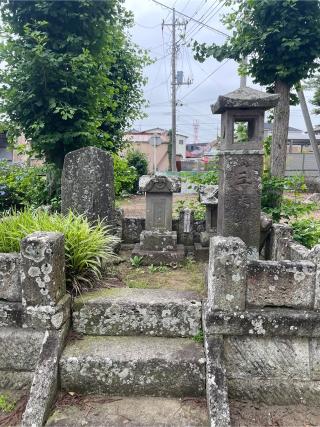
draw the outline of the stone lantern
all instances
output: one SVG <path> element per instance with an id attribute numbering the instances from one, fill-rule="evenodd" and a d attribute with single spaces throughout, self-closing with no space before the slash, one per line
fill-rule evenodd
<path id="1" fill-rule="evenodd" d="M 246 243 L 249 254 L 252 258 L 258 258 L 259 252 L 261 203 L 261 178 L 263 170 L 263 147 L 262 143 L 264 136 L 264 115 L 265 111 L 276 106 L 279 98 L 278 94 L 269 94 L 245 87 L 219 97 L 216 103 L 211 106 L 213 114 L 221 114 L 221 139 L 219 191 L 217 235 L 239 237 Z M 241 138 L 236 131 L 239 124 L 243 126 Z"/>

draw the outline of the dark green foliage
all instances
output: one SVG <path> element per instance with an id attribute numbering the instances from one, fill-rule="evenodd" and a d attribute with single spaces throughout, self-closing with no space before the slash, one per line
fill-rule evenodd
<path id="1" fill-rule="evenodd" d="M 281 219 L 288 219 L 296 218 L 317 209 L 317 204 L 313 203 L 305 203 L 298 200 L 298 195 L 302 192 L 306 191 L 306 187 L 303 176 L 295 176 L 282 178 L 278 177 L 273 177 L 266 173 L 263 177 L 262 182 L 262 190 L 261 207 L 263 211 L 271 215 L 274 221 L 278 221 Z M 288 192 L 292 194 L 293 198 L 287 198 L 283 196 L 283 192 Z"/>
<path id="2" fill-rule="evenodd" d="M 242 0 L 238 1 L 230 0 L 229 4 L 236 6 L 234 10 L 225 17 L 224 21 L 228 29 L 232 31 L 231 36 L 222 46 L 194 43 L 196 60 L 202 61 L 206 58 L 212 56 L 221 61 L 226 58 L 231 58 L 238 62 L 244 57 L 251 55 L 247 67 L 242 67 L 242 72 L 247 72 L 253 77 L 255 82 L 265 85 L 273 85 L 276 80 L 281 80 L 291 86 L 310 75 L 318 66 L 315 62 L 316 58 L 320 56 L 320 6 L 318 0 Z"/>
<path id="3" fill-rule="evenodd" d="M 147 157 L 144 153 L 140 152 L 137 150 L 130 150 L 127 155 L 126 157 L 129 167 L 134 167 L 136 171 L 137 175 L 137 177 L 134 183 L 133 190 L 135 192 L 139 191 L 139 178 L 144 175 L 148 175 L 148 161 Z"/>
<path id="4" fill-rule="evenodd" d="M 137 171 L 133 166 L 129 166 L 128 161 L 115 154 L 113 155 L 114 165 L 114 179 L 115 193 L 117 197 L 123 196 L 133 192 L 134 188 L 137 178 Z"/>
<path id="5" fill-rule="evenodd" d="M 11 208 L 20 209 L 27 206 L 36 207 L 49 203 L 49 197 L 47 189 L 47 182 L 46 180 L 47 168 L 43 167 L 32 167 L 17 165 L 12 165 L 5 161 L 0 161 L 0 212 Z"/>
<path id="6" fill-rule="evenodd" d="M 320 244 L 320 220 L 310 219 L 304 218 L 299 220 L 295 221 L 291 224 L 294 232 L 293 236 L 295 240 L 299 242 L 309 248 L 311 248 L 317 244 Z"/>
<path id="7" fill-rule="evenodd" d="M 180 175 L 183 181 L 187 182 L 191 184 L 195 184 L 196 186 L 205 185 L 214 185 L 218 184 L 218 170 L 219 169 L 215 168 L 214 169 L 207 172 L 181 172 Z"/>
<path id="8" fill-rule="evenodd" d="M 123 0 L 95 0 L 60 1 L 42 0 L 26 1 L 8 0 L 1 3 L 3 30 L 7 35 L 0 52 L 0 60 L 6 62 L 6 67 L 0 70 L 1 94 L 1 108 L 8 118 L 8 133 L 12 140 L 22 132 L 32 140 L 32 148 L 37 155 L 45 158 L 48 163 L 55 163 L 61 170 L 65 154 L 84 146 L 93 145 L 112 151 L 116 151 L 123 146 L 122 137 L 123 133 L 133 120 L 141 116 L 140 107 L 144 102 L 141 90 L 144 81 L 142 70 L 147 61 L 145 54 L 129 41 L 125 29 L 132 23 L 132 18 L 122 7 Z"/>

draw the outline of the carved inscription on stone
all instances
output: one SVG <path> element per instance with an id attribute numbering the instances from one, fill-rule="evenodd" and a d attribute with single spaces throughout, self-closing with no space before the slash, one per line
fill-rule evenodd
<path id="1" fill-rule="evenodd" d="M 152 219 L 153 227 L 160 230 L 162 229 L 166 229 L 166 199 L 164 198 L 158 198 L 160 199 L 154 201 L 153 206 Z"/>

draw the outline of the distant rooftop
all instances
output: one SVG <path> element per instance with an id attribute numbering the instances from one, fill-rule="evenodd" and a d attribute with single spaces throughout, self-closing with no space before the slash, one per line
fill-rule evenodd
<path id="1" fill-rule="evenodd" d="M 264 123 L 264 130 L 270 130 L 270 132 L 273 128 L 273 124 L 271 123 Z M 299 132 L 303 133 L 303 131 L 299 129 L 292 127 L 290 127 L 287 129 L 291 132 Z"/>

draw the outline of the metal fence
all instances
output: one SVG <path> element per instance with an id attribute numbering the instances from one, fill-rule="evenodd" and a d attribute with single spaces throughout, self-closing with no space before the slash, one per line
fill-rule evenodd
<path id="1" fill-rule="evenodd" d="M 286 170 L 286 176 L 298 175 L 311 176 L 317 176 L 319 175 L 318 171 L 315 157 L 313 153 L 287 153 Z"/>

